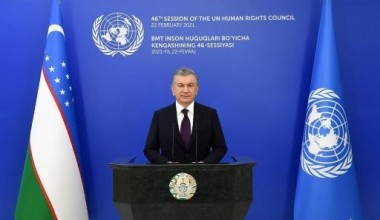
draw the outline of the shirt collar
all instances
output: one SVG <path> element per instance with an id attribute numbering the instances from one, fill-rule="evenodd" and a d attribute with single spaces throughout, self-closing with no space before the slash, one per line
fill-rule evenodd
<path id="1" fill-rule="evenodd" d="M 180 105 L 176 100 L 176 107 L 177 115 L 179 115 L 184 108 L 182 105 Z M 194 101 L 187 107 L 185 108 L 190 112 L 188 113 L 194 114 Z"/>

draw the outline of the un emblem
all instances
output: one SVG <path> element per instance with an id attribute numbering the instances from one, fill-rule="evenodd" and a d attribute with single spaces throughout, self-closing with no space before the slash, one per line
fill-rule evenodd
<path id="1" fill-rule="evenodd" d="M 322 178 L 334 178 L 347 172 L 351 166 L 353 157 L 350 143 L 350 139 L 346 115 L 343 107 L 340 103 L 340 97 L 332 90 L 324 88 L 319 88 L 319 89 L 312 91 L 309 96 L 302 147 L 301 158 L 301 166 L 304 171 L 310 175 Z"/>
<path id="2" fill-rule="evenodd" d="M 107 55 L 113 56 L 118 53 L 124 56 L 131 55 L 138 50 L 141 45 L 144 38 L 144 31 L 142 23 L 136 16 L 129 16 L 123 13 L 115 12 L 104 17 L 104 15 L 99 16 L 93 23 L 92 34 L 93 41 L 100 51 Z"/>

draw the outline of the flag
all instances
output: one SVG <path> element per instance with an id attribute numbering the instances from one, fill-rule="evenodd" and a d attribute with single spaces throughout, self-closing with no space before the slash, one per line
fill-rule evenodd
<path id="1" fill-rule="evenodd" d="M 357 220 L 362 219 L 356 177 L 353 160 L 353 155 L 344 103 L 342 88 L 340 80 L 340 72 L 338 64 L 338 59 L 335 42 L 335 36 L 333 24 L 330 0 L 325 0 L 323 5 L 317 43 L 314 63 L 305 121 L 302 145 L 295 200 L 294 215 L 294 220 Z"/>
<path id="2" fill-rule="evenodd" d="M 70 80 L 71 75 L 67 63 L 65 49 L 65 36 L 61 21 L 60 8 L 58 0 L 53 0 L 43 62 L 29 141 L 15 213 L 15 219 L 36 219 L 40 220 L 47 219 L 77 220 L 88 219 L 87 207 L 80 168 L 79 144 L 75 119 L 74 102 Z"/>

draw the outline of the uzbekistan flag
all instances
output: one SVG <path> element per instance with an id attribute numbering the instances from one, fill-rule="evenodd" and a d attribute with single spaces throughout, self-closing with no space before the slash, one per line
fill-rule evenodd
<path id="1" fill-rule="evenodd" d="M 79 144 L 75 119 L 74 102 L 70 80 L 71 75 L 66 62 L 65 45 L 64 46 L 65 37 L 62 25 L 59 4 L 57 0 L 53 0 L 50 22 L 45 50 L 45 55 L 41 72 L 40 80 L 27 153 L 24 168 L 15 214 L 15 219 L 36 219 L 40 220 L 47 219 L 77 220 L 88 219 L 87 207 L 80 168 L 79 152 Z"/>

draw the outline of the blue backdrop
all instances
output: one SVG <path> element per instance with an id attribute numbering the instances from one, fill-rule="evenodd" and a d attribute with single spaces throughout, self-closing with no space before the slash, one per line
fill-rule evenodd
<path id="1" fill-rule="evenodd" d="M 254 172 L 254 200 L 246 219 L 293 219 L 293 207 L 304 123 L 322 2 L 318 0 L 297 1 L 255 0 L 193 1 L 178 0 L 78 1 L 62 0 L 62 14 L 65 31 L 68 61 L 71 71 L 80 135 L 85 185 L 90 219 L 120 219 L 112 203 L 112 174 L 108 163 L 121 156 L 137 156 L 137 162 L 146 162 L 142 151 L 153 111 L 174 102 L 170 91 L 171 75 L 176 68 L 183 66 L 191 67 L 198 73 L 200 80 L 199 102 L 217 108 L 229 149 L 224 160 L 229 161 L 232 155 L 247 155 L 257 162 Z M 43 0 L 35 2 L 17 0 L 0 2 L 0 20 L 2 27 L 0 38 L 1 57 L 0 86 L 0 219 L 13 219 L 33 114 L 49 19 L 51 1 Z M 380 81 L 379 50 L 380 31 L 378 27 L 380 3 L 375 0 L 333 1 L 333 12 L 342 80 L 361 201 L 365 219 L 380 219 L 380 188 L 380 164 L 377 159 L 380 154 L 379 146 L 380 100 L 377 91 Z M 106 16 L 116 12 L 138 17 L 143 25 L 144 39 L 141 45 L 132 55 L 126 56 L 119 54 L 109 56 L 102 53 L 94 42 L 94 22 L 102 15 Z M 168 48 L 167 43 L 195 43 L 196 47 Z M 189 21 L 168 21 L 181 18 Z M 178 41 L 169 40 L 181 37 L 185 39 Z M 201 37 L 217 36 L 212 40 Z M 185 36 L 195 37 L 192 41 Z"/>

